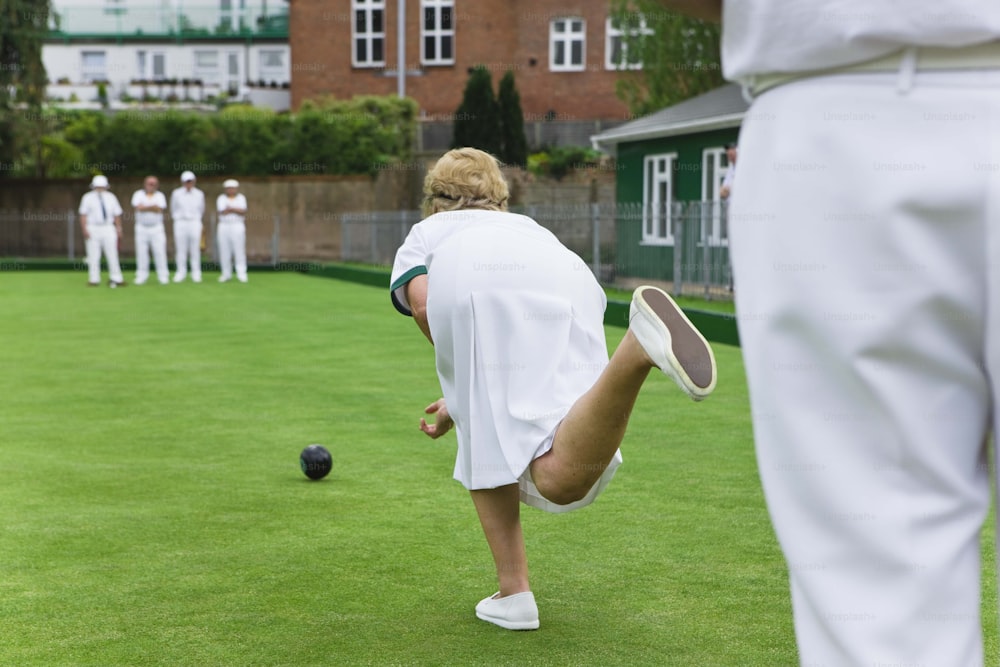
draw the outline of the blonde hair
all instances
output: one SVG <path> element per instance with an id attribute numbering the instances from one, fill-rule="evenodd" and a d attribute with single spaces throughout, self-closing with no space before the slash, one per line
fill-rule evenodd
<path id="1" fill-rule="evenodd" d="M 500 163 L 493 155 L 477 149 L 468 147 L 451 150 L 443 155 L 425 177 L 423 212 L 425 216 L 444 211 L 475 209 L 506 211 L 509 197 L 509 188 L 500 170 Z"/>

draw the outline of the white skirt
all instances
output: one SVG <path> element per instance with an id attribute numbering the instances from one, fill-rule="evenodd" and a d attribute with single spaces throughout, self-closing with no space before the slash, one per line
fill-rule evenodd
<path id="1" fill-rule="evenodd" d="M 552 512 L 563 512 L 590 504 L 609 482 L 622 459 L 619 451 L 585 499 L 562 507 L 543 499 L 527 473 L 531 462 L 551 449 L 555 429 L 578 398 L 592 386 L 609 361 L 602 320 L 607 298 L 582 259 L 560 244 L 551 233 L 525 217 L 498 213 L 496 218 L 476 222 L 447 240 L 428 256 L 428 319 L 435 346 L 437 370 L 443 394 L 456 426 L 459 447 L 453 476 L 469 490 L 488 489 L 519 482 L 522 502 Z"/>

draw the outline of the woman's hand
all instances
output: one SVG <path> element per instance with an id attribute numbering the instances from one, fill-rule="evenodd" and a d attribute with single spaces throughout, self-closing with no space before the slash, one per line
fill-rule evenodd
<path id="1" fill-rule="evenodd" d="M 450 431 L 454 424 L 446 406 L 445 401 L 442 397 L 424 409 L 426 414 L 435 414 L 435 420 L 434 424 L 428 424 L 424 418 L 420 418 L 420 430 L 430 437 L 435 439 Z"/>

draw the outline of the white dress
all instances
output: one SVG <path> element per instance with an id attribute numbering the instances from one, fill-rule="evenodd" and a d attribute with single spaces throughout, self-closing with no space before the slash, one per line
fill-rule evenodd
<path id="1" fill-rule="evenodd" d="M 410 314 L 404 287 L 415 275 L 428 275 L 427 315 L 436 353 L 436 365 L 442 392 L 456 428 L 458 448 L 454 477 L 470 490 L 491 488 L 519 482 L 522 502 L 547 511 L 563 512 L 589 504 L 603 490 L 622 461 L 620 451 L 585 498 L 569 505 L 555 505 L 542 497 L 530 479 L 529 464 L 550 449 L 556 428 L 578 398 L 592 386 L 609 361 L 602 320 L 607 298 L 585 263 L 533 220 L 517 214 L 472 210 L 438 213 L 415 225 L 397 253 L 392 274 L 392 301 L 401 313 Z"/>

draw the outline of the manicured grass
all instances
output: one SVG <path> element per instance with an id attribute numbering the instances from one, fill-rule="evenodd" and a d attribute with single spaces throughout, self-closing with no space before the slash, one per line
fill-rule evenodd
<path id="1" fill-rule="evenodd" d="M 663 377 L 652 377 L 641 394 L 623 449 L 625 463 L 604 495 L 591 507 L 562 516 L 524 509 L 524 525 L 543 628 L 534 633 L 511 633 L 474 619 L 473 604 L 496 590 L 492 562 L 467 493 L 451 477 L 455 440 L 431 441 L 416 430 L 422 407 L 439 396 L 431 349 L 410 321 L 392 311 L 386 291 L 289 273 L 251 274 L 250 285 L 206 283 L 88 290 L 80 272 L 15 272 L 1 277 L 4 397 L 0 423 L 0 665 L 793 665 L 796 661 L 785 570 L 765 509 L 755 466 L 740 350 L 718 345 L 719 389 L 709 401 L 693 405 Z M 310 483 L 297 468 L 300 448 L 316 441 L 332 450 L 336 467 L 326 480 Z M 986 623 L 991 655 L 996 663 L 996 623 Z M 995 579 L 984 606 L 995 619 Z M 608 328 L 612 347 L 624 331 Z"/>

